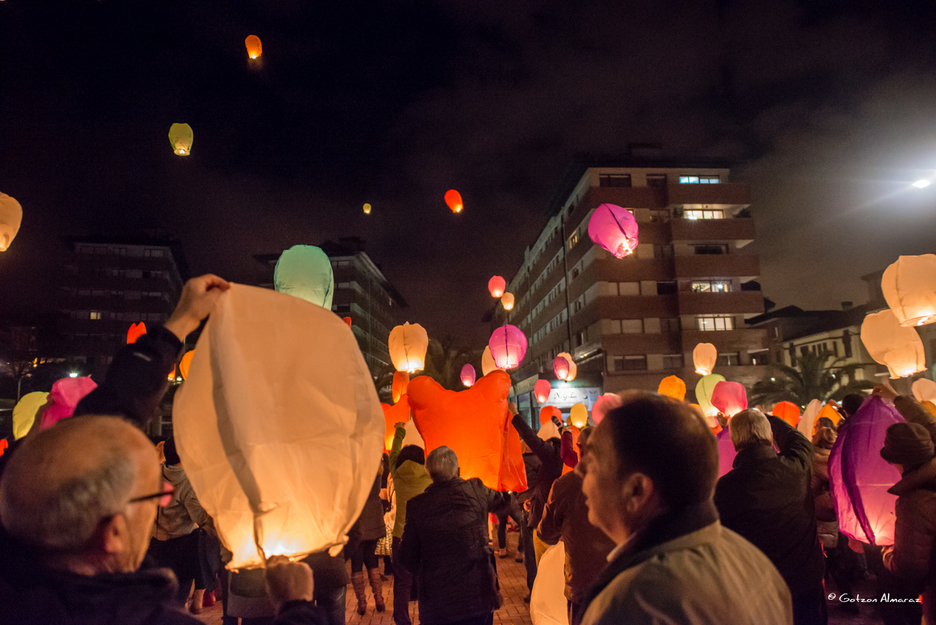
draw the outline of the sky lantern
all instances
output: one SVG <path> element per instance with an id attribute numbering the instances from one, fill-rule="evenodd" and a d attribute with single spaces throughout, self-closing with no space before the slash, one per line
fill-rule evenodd
<path id="1" fill-rule="evenodd" d="M 385 418 L 369 371 L 353 334 L 333 312 L 269 289 L 234 284 L 218 299 L 199 338 L 186 382 L 178 388 L 173 404 L 173 426 L 180 457 L 197 498 L 213 520 L 222 544 L 233 553 L 230 569 L 263 567 L 266 559 L 277 554 L 296 559 L 320 551 L 340 552 L 370 493 L 385 445 Z"/>
<path id="2" fill-rule="evenodd" d="M 933 380 L 922 378 L 921 379 L 914 381 L 911 386 L 912 392 L 915 398 L 920 402 L 931 401 L 936 400 L 936 384 Z"/>
<path id="3" fill-rule="evenodd" d="M 501 298 L 501 303 L 505 311 L 509 311 L 513 309 L 515 302 L 515 298 L 513 294 L 506 291 Z"/>
<path id="4" fill-rule="evenodd" d="M 563 358 L 568 362 L 569 371 L 564 380 L 565 382 L 570 382 L 576 379 L 577 375 L 577 366 L 572 356 L 569 353 L 563 352 L 557 355 Z"/>
<path id="5" fill-rule="evenodd" d="M 18 201 L 4 193 L 0 193 L 0 252 L 6 251 L 19 231 L 22 219 L 22 208 Z"/>
<path id="6" fill-rule="evenodd" d="M 587 425 L 588 415 L 588 411 L 585 405 L 580 403 L 576 403 L 571 407 L 570 412 L 569 422 L 573 425 L 579 428 L 583 428 Z"/>
<path id="7" fill-rule="evenodd" d="M 420 376 L 412 380 L 408 394 L 416 427 L 425 441 L 427 454 L 439 446 L 447 446 L 454 450 L 459 460 L 460 474 L 463 479 L 480 478 L 488 488 L 508 488 L 515 491 L 523 471 L 522 457 L 507 465 L 515 468 L 517 475 L 508 476 L 502 475 L 506 428 L 509 422 L 508 397 L 512 382 L 507 372 L 495 371 L 476 382 L 472 388 L 457 392 L 446 390 L 429 376 Z"/>
<path id="8" fill-rule="evenodd" d="M 718 354 L 714 345 L 710 343 L 698 343 L 693 351 L 693 361 L 696 373 L 703 376 L 711 374 L 716 363 Z"/>
<path id="9" fill-rule="evenodd" d="M 497 368 L 505 370 L 517 368 L 523 360 L 527 351 L 528 343 L 526 336 L 517 326 L 507 324 L 497 329 L 492 334 L 489 340 L 490 352 Z"/>
<path id="10" fill-rule="evenodd" d="M 865 400 L 859 409 L 848 421 L 848 426 L 839 431 L 838 438 L 831 451 L 828 464 L 831 490 L 840 531 L 849 537 L 870 545 L 893 545 L 896 496 L 887 492 L 901 477 L 900 471 L 881 457 L 880 452 L 884 445 L 886 431 L 889 426 L 904 420 L 895 408 L 878 397 L 872 396 Z"/>
<path id="11" fill-rule="evenodd" d="M 372 210 L 372 207 L 370 203 L 367 203 L 363 204 L 363 211 L 366 215 L 370 215 Z"/>
<path id="12" fill-rule="evenodd" d="M 489 373 L 498 369 L 491 352 L 490 346 L 488 344 L 483 350 L 481 362 L 482 372 L 482 376 L 487 376 Z"/>
<path id="13" fill-rule="evenodd" d="M 48 399 L 52 402 L 44 411 L 41 416 L 40 429 L 44 430 L 54 425 L 59 421 L 71 417 L 80 401 L 98 386 L 89 376 L 79 376 L 62 378 L 53 383 Z"/>
<path id="14" fill-rule="evenodd" d="M 539 379 L 534 386 L 534 394 L 538 402 L 542 404 L 549 400 L 548 399 L 551 391 L 551 385 L 549 381 L 544 379 Z"/>
<path id="15" fill-rule="evenodd" d="M 260 38 L 255 35 L 249 35 L 245 40 L 245 44 L 249 58 L 253 60 L 259 59 L 262 54 L 262 44 Z"/>
<path id="16" fill-rule="evenodd" d="M 504 278 L 500 276 L 493 276 L 488 283 L 489 292 L 491 293 L 492 297 L 499 298 L 504 295 L 506 287 L 506 282 Z"/>
<path id="17" fill-rule="evenodd" d="M 901 256 L 885 270 L 882 280 L 882 292 L 889 307 L 896 317 L 901 326 L 917 326 L 936 323 L 936 254 L 925 254 L 917 256 Z"/>
<path id="18" fill-rule="evenodd" d="M 561 410 L 557 407 L 553 406 L 545 406 L 541 408 L 539 415 L 541 426 L 548 422 L 554 417 L 555 417 L 561 420 L 562 416 Z"/>
<path id="19" fill-rule="evenodd" d="M 187 379 L 192 359 L 194 355 L 194 350 L 188 350 L 182 357 L 179 363 L 178 369 L 181 376 L 183 380 Z"/>
<path id="20" fill-rule="evenodd" d="M 842 418 L 841 414 L 836 408 L 834 403 L 830 402 L 825 404 L 819 412 L 816 418 L 815 423 L 818 423 L 818 420 L 824 418 L 828 419 L 837 427 Z M 813 431 L 809 436 L 810 440 L 815 433 L 816 427 L 814 423 Z"/>
<path id="21" fill-rule="evenodd" d="M 276 291 L 294 296 L 327 309 L 331 311 L 334 292 L 334 277 L 331 262 L 325 252 L 318 247 L 306 245 L 296 245 L 282 252 L 276 264 L 274 274 L 274 286 Z"/>
<path id="22" fill-rule="evenodd" d="M 402 397 L 406 394 L 409 381 L 409 374 L 405 371 L 396 371 L 393 376 L 391 389 L 392 391 L 392 399 L 394 403 L 399 402 Z"/>
<path id="23" fill-rule="evenodd" d="M 718 374 L 710 374 L 701 378 L 697 384 L 695 389 L 696 399 L 705 416 L 712 417 L 718 413 L 718 409 L 711 403 L 711 398 L 716 386 L 720 382 L 725 381 L 724 377 Z"/>
<path id="24" fill-rule="evenodd" d="M 600 423 L 608 412 L 623 405 L 622 399 L 616 394 L 605 394 L 598 397 L 592 407 L 592 420 L 596 425 Z"/>
<path id="25" fill-rule="evenodd" d="M 917 332 L 911 327 L 901 326 L 897 318 L 890 309 L 876 313 L 867 315 L 862 324 L 860 334 L 862 342 L 873 360 L 887 367 L 892 379 L 908 376 L 925 370 L 925 357 L 923 345 Z"/>
<path id="26" fill-rule="evenodd" d="M 664 378 L 660 383 L 657 391 L 659 394 L 671 397 L 679 401 L 684 401 L 686 392 L 686 386 L 683 380 L 676 376 L 672 375 Z"/>
<path id="27" fill-rule="evenodd" d="M 457 190 L 451 189 L 444 194 L 444 200 L 451 210 L 456 214 L 462 212 L 463 208 L 463 202 L 460 194 Z"/>
<path id="28" fill-rule="evenodd" d="M 568 360 L 562 356 L 558 356 L 554 359 L 553 366 L 554 372 L 557 378 L 562 381 L 565 381 L 569 374 L 570 364 Z"/>
<path id="29" fill-rule="evenodd" d="M 349 317 L 343 317 L 342 319 L 347 325 L 350 329 L 352 326 L 352 318 L 348 316 Z"/>
<path id="30" fill-rule="evenodd" d="M 390 451 L 395 433 L 395 424 L 400 422 L 406 423 L 410 422 L 411 413 L 411 409 L 408 402 L 408 397 L 404 395 L 392 405 L 380 403 L 383 411 L 385 423 L 385 451 Z M 408 435 L 404 444 L 411 444 Z"/>
<path id="31" fill-rule="evenodd" d="M 174 153 L 181 156 L 185 156 L 191 153 L 193 142 L 193 131 L 190 125 L 186 123 L 175 123 L 170 126 L 169 137 Z"/>
<path id="32" fill-rule="evenodd" d="M 814 425 L 817 418 L 822 409 L 822 402 L 817 399 L 813 399 L 806 407 L 796 426 L 798 431 L 811 440 L 814 433 Z"/>
<path id="33" fill-rule="evenodd" d="M 601 204 L 591 216 L 588 226 L 588 234 L 593 242 L 609 252 L 617 258 L 622 258 L 633 253 L 638 243 L 638 225 L 633 215 L 625 209 L 619 206 L 611 204 Z"/>
<path id="34" fill-rule="evenodd" d="M 425 363 L 425 357 L 428 347 L 429 340 L 426 330 L 419 324 L 411 324 L 407 322 L 393 328 L 390 334 L 388 344 L 391 359 L 397 371 L 413 372 L 423 370 Z"/>
<path id="35" fill-rule="evenodd" d="M 718 411 L 727 416 L 731 417 L 747 408 L 748 403 L 745 389 L 742 384 L 723 380 L 717 383 L 710 397 L 710 402 Z"/>
<path id="36" fill-rule="evenodd" d="M 132 344 L 136 342 L 141 336 L 145 335 L 147 331 L 144 322 L 140 322 L 135 324 L 131 324 L 127 334 L 127 344 Z"/>
<path id="37" fill-rule="evenodd" d="M 29 432 L 33 425 L 36 417 L 39 410 L 45 406 L 48 399 L 49 392 L 37 392 L 28 393 L 21 398 L 14 407 L 12 413 L 13 431 L 14 439 L 19 439 L 25 436 Z"/>
<path id="38" fill-rule="evenodd" d="M 793 427 L 796 427 L 800 418 L 800 411 L 798 406 L 792 402 L 788 401 L 783 401 L 775 404 L 771 412 L 771 415 L 782 419 Z"/>
<path id="39" fill-rule="evenodd" d="M 463 366 L 460 373 L 460 379 L 464 386 L 469 388 L 473 386 L 476 380 L 476 372 L 473 366 L 469 363 Z"/>

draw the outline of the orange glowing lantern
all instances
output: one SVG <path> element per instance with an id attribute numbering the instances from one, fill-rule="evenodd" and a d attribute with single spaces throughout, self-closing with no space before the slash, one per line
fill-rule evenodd
<path id="1" fill-rule="evenodd" d="M 18 201 L 4 193 L 0 193 L 0 252 L 6 251 L 19 231 L 22 220 L 22 208 Z"/>
<path id="2" fill-rule="evenodd" d="M 245 40 L 245 44 L 249 58 L 253 60 L 259 59 L 262 54 L 262 44 L 260 38 L 254 35 L 250 35 Z"/>
<path id="3" fill-rule="evenodd" d="M 710 343 L 699 343 L 693 351 L 693 360 L 696 373 L 703 376 L 710 375 L 716 363 L 718 354 L 714 345 Z"/>
<path id="4" fill-rule="evenodd" d="M 391 359 L 397 371 L 413 372 L 422 370 L 425 365 L 425 357 L 428 347 L 429 340 L 426 330 L 419 324 L 411 324 L 407 322 L 400 326 L 394 327 L 390 334 L 388 344 Z"/>
<path id="5" fill-rule="evenodd" d="M 506 291 L 501 298 L 501 303 L 505 311 L 509 311 L 513 309 L 515 302 L 515 298 L 513 294 Z"/>
<path id="6" fill-rule="evenodd" d="M 194 350 L 188 350 L 182 357 L 179 363 L 179 367 L 178 368 L 183 380 L 187 379 L 189 370 L 193 356 L 194 356 Z"/>
<path id="7" fill-rule="evenodd" d="M 788 401 L 783 401 L 774 405 L 774 406 L 771 412 L 772 415 L 782 419 L 788 423 L 793 427 L 796 427 L 800 418 L 800 410 L 798 406 L 792 402 Z"/>
<path id="8" fill-rule="evenodd" d="M 548 380 L 540 379 L 534 384 L 534 394 L 538 403 L 544 403 L 548 400 L 551 390 L 551 385 Z"/>
<path id="9" fill-rule="evenodd" d="M 579 428 L 583 428 L 587 425 L 588 415 L 588 411 L 585 405 L 580 403 L 576 403 L 571 407 L 570 412 L 569 422 L 573 425 Z"/>
<path id="10" fill-rule="evenodd" d="M 842 418 L 841 415 L 831 402 L 824 405 L 816 417 L 815 423 L 818 423 L 818 420 L 824 418 L 831 420 L 833 425 L 837 427 Z M 816 428 L 814 423 L 814 425 L 814 431 Z"/>
<path id="11" fill-rule="evenodd" d="M 451 189 L 445 193 L 444 200 L 451 210 L 456 214 L 462 212 L 463 208 L 463 202 L 460 194 L 457 190 Z"/>
<path id="12" fill-rule="evenodd" d="M 173 150 L 176 155 L 185 156 L 190 154 L 192 149 L 194 137 L 193 136 L 193 131 L 190 125 L 186 123 L 175 123 L 170 126 L 169 137 Z"/>
<path id="13" fill-rule="evenodd" d="M 499 298 L 503 296 L 506 288 L 506 282 L 504 278 L 500 276 L 493 276 L 488 283 L 488 288 L 492 297 Z"/>
<path id="14" fill-rule="evenodd" d="M 548 422 L 554 417 L 561 420 L 562 416 L 561 410 L 559 408 L 552 406 L 546 406 L 541 408 L 539 416 L 541 424 L 542 426 Z"/>
<path id="15" fill-rule="evenodd" d="M 554 360 L 553 365 L 554 372 L 558 380 L 565 381 L 569 375 L 570 365 L 569 361 L 565 358 L 561 356 L 557 356 Z"/>
<path id="16" fill-rule="evenodd" d="M 393 376 L 392 385 L 392 398 L 394 403 L 399 402 L 401 398 L 407 393 L 407 389 L 409 382 L 409 374 L 405 371 L 396 371 Z"/>
<path id="17" fill-rule="evenodd" d="M 860 335 L 863 343 L 872 359 L 887 367 L 892 379 L 908 376 L 925 370 L 925 356 L 922 342 L 916 331 L 911 327 L 901 326 L 898 319 L 890 309 L 880 312 L 867 315 L 862 323 Z"/>
<path id="18" fill-rule="evenodd" d="M 350 329 L 352 326 L 352 318 L 350 317 L 342 317 L 343 320 L 348 326 Z"/>
<path id="19" fill-rule="evenodd" d="M 897 261 L 889 266 L 884 272 L 881 285 L 883 294 L 889 307 L 896 317 L 901 326 L 917 326 L 936 323 L 936 254 L 925 254 L 918 256 L 900 256 Z"/>
<path id="20" fill-rule="evenodd" d="M 136 324 L 131 324 L 127 334 L 127 344 L 132 344 L 136 342 L 140 337 L 146 334 L 146 328 L 144 323 L 142 321 Z"/>
<path id="21" fill-rule="evenodd" d="M 661 381 L 658 387 L 658 393 L 675 399 L 679 401 L 684 401 L 686 392 L 686 386 L 683 380 L 676 376 L 668 376 Z"/>

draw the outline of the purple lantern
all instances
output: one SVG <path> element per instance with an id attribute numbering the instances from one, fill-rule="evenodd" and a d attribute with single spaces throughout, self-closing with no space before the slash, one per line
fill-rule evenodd
<path id="1" fill-rule="evenodd" d="M 469 388 L 473 386 L 476 380 L 476 372 L 474 368 L 471 364 L 465 364 L 462 368 L 460 374 L 460 379 L 464 386 Z"/>
<path id="2" fill-rule="evenodd" d="M 716 435 L 717 447 L 719 458 L 719 478 L 732 470 L 734 460 L 737 454 L 737 452 L 731 439 L 729 428 L 725 427 Z"/>
<path id="3" fill-rule="evenodd" d="M 518 367 L 524 358 L 528 345 L 527 339 L 523 332 L 517 327 L 512 325 L 506 325 L 495 330 L 489 341 L 490 352 L 497 368 L 504 370 L 512 369 Z"/>
<path id="4" fill-rule="evenodd" d="M 870 545 L 892 545 L 894 541 L 895 510 L 896 496 L 887 492 L 901 477 L 899 471 L 881 457 L 880 452 L 884 445 L 886 431 L 889 426 L 904 420 L 894 407 L 874 395 L 866 399 L 854 416 L 847 420 L 839 432 L 829 458 L 829 475 L 833 501 L 840 530 L 847 536 Z"/>
<path id="5" fill-rule="evenodd" d="M 588 233 L 593 242 L 618 258 L 622 258 L 633 253 L 638 243 L 638 225 L 633 215 L 627 210 L 619 206 L 611 204 L 601 204 L 594 212 L 589 222 Z"/>

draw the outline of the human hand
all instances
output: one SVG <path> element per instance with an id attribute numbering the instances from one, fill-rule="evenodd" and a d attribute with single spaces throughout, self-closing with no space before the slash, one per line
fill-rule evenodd
<path id="1" fill-rule="evenodd" d="M 552 415 L 551 420 L 557 427 L 561 428 L 562 426 L 562 421 L 557 417 Z"/>
<path id="2" fill-rule="evenodd" d="M 312 569 L 304 562 L 291 562 L 284 556 L 272 556 L 267 562 L 265 576 L 268 595 L 275 606 L 278 613 L 283 604 L 293 601 L 312 601 L 314 585 Z"/>
<path id="3" fill-rule="evenodd" d="M 394 424 L 394 428 L 405 428 L 406 424 L 406 422 L 397 422 Z"/>
<path id="4" fill-rule="evenodd" d="M 894 389 L 888 383 L 876 384 L 872 390 L 872 394 L 886 400 L 893 402 L 898 395 Z"/>
<path id="5" fill-rule="evenodd" d="M 188 280 L 184 286 L 175 309 L 165 326 L 183 342 L 188 334 L 197 328 L 200 323 L 211 311 L 215 303 L 222 293 L 230 288 L 230 283 L 219 277 L 211 274 L 207 274 Z"/>

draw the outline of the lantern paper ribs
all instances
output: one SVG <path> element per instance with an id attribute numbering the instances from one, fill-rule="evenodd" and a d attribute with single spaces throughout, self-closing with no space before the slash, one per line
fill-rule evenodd
<path id="1" fill-rule="evenodd" d="M 389 336 L 388 346 L 391 359 L 397 371 L 405 371 L 411 373 L 422 370 L 425 365 L 425 358 L 429 341 L 427 331 L 419 324 L 411 324 L 407 322 L 402 325 L 394 327 Z"/>

